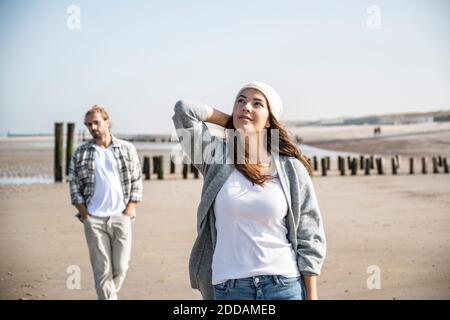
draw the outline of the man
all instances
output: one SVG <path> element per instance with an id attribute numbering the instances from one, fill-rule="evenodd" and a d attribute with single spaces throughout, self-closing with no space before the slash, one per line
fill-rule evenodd
<path id="1" fill-rule="evenodd" d="M 83 222 L 95 283 L 98 299 L 116 299 L 127 272 L 130 257 L 132 236 L 131 229 L 131 220 L 135 218 L 135 207 L 142 199 L 142 177 L 139 159 L 135 148 L 131 143 L 115 138 L 110 132 L 110 120 L 108 114 L 102 107 L 95 105 L 85 115 L 85 124 L 93 138 L 77 148 L 70 162 L 69 174 L 71 202 L 78 210 L 77 217 Z"/>

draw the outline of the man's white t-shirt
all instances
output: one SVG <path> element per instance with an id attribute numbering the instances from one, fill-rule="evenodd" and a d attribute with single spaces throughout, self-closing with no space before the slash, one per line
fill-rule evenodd
<path id="1" fill-rule="evenodd" d="M 121 214 L 125 208 L 123 193 L 118 165 L 113 153 L 112 145 L 106 148 L 94 144 L 95 149 L 96 149 L 94 157 L 95 172 L 94 185 L 94 193 L 87 207 L 89 213 L 94 216 L 101 217 L 108 217 L 115 214 Z"/>

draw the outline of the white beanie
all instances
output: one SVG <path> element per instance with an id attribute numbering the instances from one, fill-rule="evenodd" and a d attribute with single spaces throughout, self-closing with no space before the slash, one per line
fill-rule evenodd
<path id="1" fill-rule="evenodd" d="M 257 90 L 264 94 L 270 106 L 270 109 L 274 117 L 279 121 L 283 107 L 282 103 L 281 98 L 277 92 L 272 87 L 267 84 L 258 81 L 254 81 L 248 84 L 247 84 L 241 88 L 237 95 L 237 98 L 243 90 L 250 88 L 256 89 Z"/>

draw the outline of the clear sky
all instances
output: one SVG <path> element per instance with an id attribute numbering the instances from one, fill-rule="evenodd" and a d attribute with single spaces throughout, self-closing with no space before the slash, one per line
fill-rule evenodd
<path id="1" fill-rule="evenodd" d="M 93 104 L 99 104 L 109 110 L 116 133 L 171 133 L 173 125 L 171 119 L 174 102 L 181 98 L 201 100 L 230 113 L 236 93 L 243 84 L 255 80 L 270 83 L 280 94 L 286 107 L 282 119 L 300 120 L 399 112 L 450 109 L 450 0 L 329 1 L 106 1 L 0 0 L 0 133 L 52 133 L 54 121 L 75 121 L 80 129 L 85 111 Z M 68 29 L 67 20 L 73 16 L 66 11 L 71 4 L 80 7 L 80 29 Z M 376 5 L 380 13 L 379 30 L 367 27 L 368 20 L 374 21 L 373 11 L 366 13 L 370 5 Z"/>

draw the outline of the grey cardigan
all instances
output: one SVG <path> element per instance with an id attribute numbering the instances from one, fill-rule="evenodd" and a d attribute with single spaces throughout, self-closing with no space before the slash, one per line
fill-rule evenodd
<path id="1" fill-rule="evenodd" d="M 213 299 L 214 295 L 212 283 L 212 259 L 216 242 L 215 216 L 213 206 L 217 194 L 233 170 L 234 165 L 223 161 L 219 164 L 211 163 L 217 148 L 225 147 L 225 140 L 212 135 L 204 122 L 207 117 L 207 109 L 203 103 L 194 101 L 180 100 L 175 104 L 173 120 L 182 149 L 190 158 L 195 159 L 191 154 L 201 148 L 204 157 L 201 161 L 195 160 L 194 165 L 202 174 L 204 179 L 201 197 L 197 212 L 197 237 L 192 249 L 189 261 L 189 271 L 191 287 L 200 290 L 203 299 Z M 307 274 L 319 275 L 326 255 L 326 242 L 322 220 L 312 181 L 306 169 L 300 161 L 293 157 L 273 155 L 273 158 L 288 205 L 288 212 L 286 216 L 287 237 L 295 252 L 299 270 L 302 275 Z"/>

